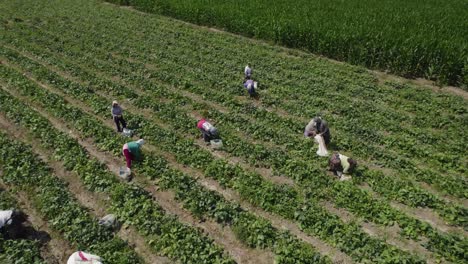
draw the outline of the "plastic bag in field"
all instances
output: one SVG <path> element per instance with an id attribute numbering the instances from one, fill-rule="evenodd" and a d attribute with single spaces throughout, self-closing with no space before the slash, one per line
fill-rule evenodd
<path id="1" fill-rule="evenodd" d="M 316 142 L 317 142 L 319 146 L 317 151 L 317 155 L 322 156 L 328 156 L 328 152 L 323 138 L 321 135 L 316 135 L 314 138 Z"/>

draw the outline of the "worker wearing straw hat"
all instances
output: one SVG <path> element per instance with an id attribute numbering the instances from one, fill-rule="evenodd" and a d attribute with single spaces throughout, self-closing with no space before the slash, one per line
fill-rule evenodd
<path id="1" fill-rule="evenodd" d="M 112 103 L 112 108 L 111 113 L 114 121 L 116 125 L 117 131 L 118 132 L 122 132 L 122 129 L 126 128 L 126 122 L 123 117 L 123 110 L 120 106 L 116 100 L 115 99 Z M 122 124 L 122 128 L 121 127 Z"/>

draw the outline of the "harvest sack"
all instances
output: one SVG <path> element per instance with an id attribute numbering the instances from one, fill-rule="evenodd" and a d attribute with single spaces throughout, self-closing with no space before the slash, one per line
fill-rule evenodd
<path id="1" fill-rule="evenodd" d="M 320 135 L 316 135 L 314 138 L 316 142 L 317 142 L 319 146 L 317 151 L 317 155 L 322 156 L 328 156 L 328 151 L 327 151 L 325 143 L 323 137 Z"/>
<path id="2" fill-rule="evenodd" d="M 83 252 L 84 251 L 80 251 L 73 253 L 69 258 L 66 264 L 103 264 L 99 261 L 101 261 L 101 258 L 98 256 Z"/>
<path id="3" fill-rule="evenodd" d="M 9 210 L 5 211 L 0 211 L 0 228 L 8 224 L 11 224 L 11 219 L 13 212 L 12 210 Z"/>

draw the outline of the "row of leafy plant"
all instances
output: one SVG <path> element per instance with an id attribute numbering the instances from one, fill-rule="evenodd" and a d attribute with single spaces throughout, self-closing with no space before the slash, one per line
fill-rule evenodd
<path id="1" fill-rule="evenodd" d="M 423 192 L 422 194 L 420 189 L 416 189 L 402 181 L 392 184 L 388 182 L 393 180 L 391 177 L 384 177 L 380 176 L 375 179 L 385 179 L 386 188 L 378 188 L 377 183 L 379 182 L 371 179 L 373 177 L 368 177 L 373 186 L 377 186 L 378 191 L 382 193 L 386 192 L 388 197 L 396 198 L 397 200 L 405 202 L 411 205 L 420 205 L 433 204 L 433 197 L 427 195 Z M 414 167 L 412 163 L 408 163 L 408 160 L 405 160 L 405 163 L 399 162 L 401 159 L 396 160 L 387 154 L 388 155 L 380 155 L 396 168 L 400 168 L 402 164 L 405 166 L 405 175 L 409 175 L 416 174 L 418 178 L 431 183 L 433 182 L 440 183 L 440 186 L 444 186 L 445 190 L 453 189 L 452 193 L 463 197 L 467 194 L 466 189 L 462 187 L 464 186 L 466 181 L 455 178 L 452 180 L 448 180 L 447 177 L 442 177 L 442 175 L 434 177 L 433 171 L 421 171 L 417 170 L 414 174 Z M 369 148 L 368 145 L 363 145 L 364 142 L 356 141 L 350 143 L 346 139 L 344 143 L 349 146 L 363 146 L 360 150 L 369 150 L 367 151 L 362 151 L 369 156 L 369 153 L 380 153 L 380 149 L 373 148 Z M 444 211 L 443 215 L 447 216 L 446 219 L 456 219 L 458 218 L 451 213 L 454 210 L 446 210 L 440 200 L 439 200 L 432 206 Z M 413 191 L 420 193 L 417 195 L 412 195 Z M 167 72 L 164 72 L 164 78 L 166 78 Z M 405 192 L 396 190 L 405 190 Z M 370 174 L 368 175 L 372 176 L 375 174 Z M 360 152 L 359 149 L 355 152 Z M 409 187 L 407 188 L 400 188 L 402 187 Z"/>
<path id="2" fill-rule="evenodd" d="M 350 236 L 360 236 L 363 242 L 358 245 L 346 244 L 339 247 L 347 253 L 356 253 L 351 248 L 361 247 L 365 246 L 367 253 L 358 253 L 374 260 L 377 256 L 368 254 L 377 250 L 384 252 L 388 250 L 394 251 L 397 249 L 386 246 L 364 234 L 359 227 L 342 223 L 338 217 L 329 214 L 317 205 L 311 204 L 297 204 L 298 200 L 292 199 L 295 195 L 285 186 L 277 186 L 265 181 L 258 175 L 245 173 L 238 167 L 234 167 L 222 161 L 210 161 L 204 152 L 202 156 L 198 150 L 193 150 L 189 153 L 183 151 L 183 149 L 188 149 L 191 145 L 190 141 L 185 143 L 180 139 L 175 136 L 169 131 L 164 131 L 153 124 L 146 122 L 143 118 L 138 118 L 138 124 L 142 126 L 140 133 L 152 141 L 157 142 L 160 147 L 174 153 L 180 162 L 200 168 L 204 164 L 206 174 L 216 178 L 236 189 L 250 201 L 270 211 L 276 212 L 288 218 L 296 218 L 301 224 L 306 231 L 312 234 L 317 234 L 323 238 L 330 240 L 327 236 L 332 236 L 331 241 L 335 241 L 341 243 L 346 243 L 350 241 L 341 235 L 339 236 L 334 235 L 338 228 Z M 57 75 L 53 82 L 49 81 L 50 85 L 54 83 L 59 87 L 70 87 L 70 84 L 61 83 Z M 107 99 L 101 98 L 103 106 L 108 104 Z M 88 93 L 87 100 L 96 96 Z M 335 226 L 333 231 L 325 227 L 327 226 Z M 127 119 L 132 120 L 132 115 L 127 113 Z M 51 105 L 62 105 L 63 103 L 56 102 Z M 399 257 L 406 258 L 400 252 Z M 73 91 L 83 91 L 83 89 L 76 89 Z M 363 256 L 353 256 L 358 257 L 363 260 Z M 291 197 L 287 201 L 285 197 Z M 94 127 L 100 126 L 97 123 Z M 102 138 L 99 142 L 103 142 Z M 258 197 L 262 197 L 260 201 Z M 345 247 L 352 247 L 348 249 Z"/>
<path id="3" fill-rule="evenodd" d="M 152 248 L 172 258 L 178 259 L 186 263 L 232 263 L 231 259 L 223 254 L 223 250 L 210 239 L 203 235 L 201 231 L 180 223 L 174 218 L 168 215 L 155 203 L 150 194 L 138 187 L 119 182 L 112 173 L 106 171 L 104 165 L 99 163 L 96 159 L 92 159 L 78 143 L 67 135 L 54 130 L 53 126 L 46 120 L 26 105 L 1 90 L 1 110 L 11 119 L 29 128 L 35 137 L 39 138 L 43 146 L 53 150 L 53 157 L 62 161 L 67 169 L 77 172 L 89 189 L 108 193 L 111 197 L 111 209 L 122 221 L 135 226 L 140 233 L 146 237 Z M 93 234 L 89 231 L 89 238 L 99 242 L 106 237 L 100 234 Z M 131 260 L 136 258 L 123 255 L 122 258 Z M 120 250 L 113 245 L 112 250 L 117 252 Z M 85 120 L 80 120 L 82 126 L 86 126 Z M 121 253 L 116 253 L 117 255 L 126 253 L 120 249 Z M 45 191 L 41 183 L 41 188 Z M 102 256 L 106 258 L 107 254 Z M 45 192 L 48 194 L 53 192 Z"/>
<path id="4" fill-rule="evenodd" d="M 452 181 L 448 181 L 447 177 L 435 177 L 433 172 L 427 170 L 421 171 L 415 170 L 418 178 L 430 183 L 436 182 L 441 184 L 438 185 L 444 186 L 444 189 L 447 190 L 453 189 L 452 193 L 459 195 L 463 197 L 466 195 L 466 188 L 463 188 L 463 185 L 458 184 L 466 181 L 455 178 L 454 177 Z M 415 169 L 414 164 L 405 159 L 405 163 L 395 161 L 401 161 L 401 158 L 397 159 L 391 156 L 385 155 L 380 155 L 385 159 L 395 168 L 399 168 L 403 165 L 405 168 L 405 172 L 406 176 L 414 174 Z M 345 139 L 345 145 L 353 146 L 358 145 L 363 145 L 361 141 L 348 142 Z M 367 158 L 370 154 L 368 153 L 379 153 L 379 149 L 374 148 L 369 151 L 363 153 L 366 154 L 367 152 Z M 168 77 L 166 76 L 171 73 L 165 72 L 161 75 Z M 428 151 L 417 151 L 414 153 L 425 153 Z M 399 142 L 396 140 L 392 139 L 392 142 Z M 294 127 L 298 126 L 297 121 Z M 447 144 L 437 144 L 442 146 Z M 412 145 L 418 145 L 417 143 Z M 454 155 L 455 158 L 458 155 Z M 175 80 L 179 83 L 180 81 Z M 456 144 L 459 146 L 461 144 Z M 459 160 L 458 158 L 454 160 Z M 398 189 L 397 187 L 393 189 Z"/>
<path id="5" fill-rule="evenodd" d="M 62 233 L 64 238 L 76 245 L 79 249 L 92 252 L 101 256 L 105 259 L 107 263 L 140 263 L 139 257 L 136 254 L 125 242 L 114 236 L 112 232 L 104 227 L 99 225 L 95 219 L 78 203 L 69 191 L 65 183 L 52 174 L 50 168 L 36 155 L 32 151 L 30 147 L 2 133 L 0 137 L 1 148 L 0 155 L 3 173 L 2 179 L 5 183 L 13 185 L 25 191 L 30 195 L 30 199 L 44 218 L 47 218 L 52 228 Z"/>
<path id="6" fill-rule="evenodd" d="M 40 245 L 39 241 L 34 240 L 22 239 L 6 239 L 0 233 L 0 262 L 4 263 L 32 264 L 41 264 L 46 263 L 41 256 Z M 7 190 L 0 189 L 0 210 L 20 209 L 16 200 Z"/>
<path id="7" fill-rule="evenodd" d="M 438 209 L 447 220 L 460 223 L 463 219 L 463 210 L 452 205 L 448 207 L 442 200 L 416 187 L 410 183 L 403 181 L 396 181 L 388 177 L 384 177 L 381 173 L 376 176 L 376 172 L 373 173 L 366 170 L 362 173 L 370 183 L 372 187 L 376 188 L 378 192 L 390 198 L 403 202 L 412 206 L 426 206 Z M 264 147 L 260 148 L 258 146 L 247 148 L 240 148 L 237 146 L 246 145 L 244 141 L 238 139 L 232 140 L 231 149 L 237 150 L 237 155 L 244 153 L 254 157 L 246 160 L 257 163 L 254 165 L 264 165 L 273 162 L 273 167 L 284 166 L 283 157 L 288 157 L 283 152 L 277 151 L 273 151 Z M 229 122 L 230 120 L 237 121 L 236 124 L 240 125 L 245 131 L 252 131 L 259 126 L 255 124 L 251 125 L 241 117 L 231 113 L 224 116 L 211 110 L 211 114 L 220 120 Z M 305 144 L 299 141 L 293 142 L 296 146 L 298 142 L 304 145 L 308 148 L 296 156 L 300 157 L 306 153 L 310 156 L 312 152 L 309 144 Z M 179 104 L 187 104 L 187 99 L 181 99 L 179 96 Z M 266 129 L 258 129 L 256 134 L 263 134 L 258 132 Z M 157 109 L 160 111 L 162 107 L 157 105 Z M 138 79 L 138 77 L 133 76 L 128 78 Z M 140 100 L 148 105 L 147 100 Z M 114 91 L 121 89 L 113 87 Z M 263 140 L 269 136 L 263 135 Z M 258 160 L 259 155 L 264 159 Z M 109 87 L 113 85 L 109 84 L 105 85 Z M 179 122 L 188 124 L 191 122 Z M 81 74 L 84 79 L 88 78 Z M 271 133 L 271 129 L 266 133 Z M 265 160 L 268 162 L 261 162 Z M 103 67 L 101 63 L 100 67 Z"/>
<path id="8" fill-rule="evenodd" d="M 433 197 L 425 198 L 421 195 L 419 199 L 417 196 L 415 196 L 415 191 L 407 193 L 411 195 L 410 197 L 414 200 L 415 198 L 414 197 L 418 198 L 418 200 L 415 200 L 417 203 L 412 202 L 412 205 L 421 205 L 428 204 L 428 202 L 432 202 Z M 360 210 L 364 213 L 366 213 L 369 215 L 373 215 L 373 213 L 368 211 L 368 207 L 364 207 L 363 208 L 362 203 L 359 202 L 355 204 L 358 206 L 353 210 Z M 387 223 L 391 223 L 392 219 L 398 219 L 399 217 L 394 214 L 392 215 L 395 215 L 389 218 L 386 214 L 381 216 L 384 220 Z M 449 213 L 445 215 L 454 219 L 458 219 L 453 217 L 454 210 L 453 210 L 444 206 L 439 207 L 442 208 L 447 212 Z M 377 207 L 375 211 L 382 211 L 381 208 Z M 391 193 L 383 192 L 381 192 L 389 196 L 391 195 Z M 176 116 L 181 116 L 179 115 L 171 115 L 169 119 Z M 344 199 L 342 203 L 342 204 L 346 204 Z M 410 234 L 410 236 L 414 236 L 416 234 Z M 123 90 L 119 88 L 118 88 L 115 90 Z M 147 101 L 145 102 L 149 101 L 145 99 L 141 101 Z M 159 105 L 158 107 L 159 111 L 161 108 Z M 284 152 L 283 155 L 275 155 L 278 156 L 284 156 Z M 399 190 L 399 188 L 394 188 L 395 190 Z M 363 200 L 368 199 L 370 198 L 363 198 L 365 199 L 360 199 Z M 179 122 L 182 123 L 190 123 L 188 122 Z M 237 140 L 233 140 L 233 142 L 237 142 Z M 463 217 L 458 218 L 463 220 Z M 249 154 L 249 151 L 245 152 Z M 325 179 L 328 179 L 327 175 Z M 249 159 L 252 160 L 257 160 L 255 159 Z M 347 198 L 346 196 L 342 198 Z M 106 85 L 109 86 L 111 85 Z"/>
<path id="9" fill-rule="evenodd" d="M 125 3 L 143 11 L 171 16 L 199 24 L 219 27 L 235 33 L 239 33 L 251 37 L 272 40 L 277 43 L 291 47 L 304 49 L 336 59 L 373 68 L 388 70 L 404 76 L 434 78 L 443 83 L 467 86 L 468 80 L 466 59 L 468 55 L 466 47 L 463 45 L 464 35 L 468 34 L 467 30 L 457 22 L 465 16 L 463 1 L 452 1 L 443 5 L 439 0 L 417 4 L 406 1 L 391 1 L 367 2 L 365 8 L 357 1 L 340 2 L 316 1 L 311 5 L 309 1 L 296 1 L 292 4 L 281 1 L 230 1 L 216 2 L 199 0 L 188 3 L 184 1 L 150 0 L 117 0 L 109 2 Z"/>
<path id="10" fill-rule="evenodd" d="M 184 206 L 198 217 L 208 216 L 220 223 L 231 226 L 238 237 L 248 246 L 262 248 L 270 248 L 277 254 L 276 261 L 280 263 L 288 263 L 292 261 L 304 263 L 328 263 L 328 259 L 319 255 L 308 245 L 294 238 L 287 232 L 277 230 L 267 221 L 242 210 L 238 205 L 227 202 L 218 194 L 204 188 L 192 178 L 168 166 L 168 162 L 161 156 L 151 153 L 146 153 L 146 159 L 142 165 L 137 167 L 136 172 L 151 179 L 157 179 L 162 187 L 172 189 L 176 192 L 176 197 L 183 202 Z M 75 122 L 88 122 L 88 127 L 82 127 L 78 128 L 87 135 L 101 135 L 96 141 L 102 142 L 101 148 L 108 151 L 115 151 L 115 143 L 123 144 L 126 138 L 117 138 L 111 129 L 103 127 L 98 122 L 81 118 Z M 26 115 L 31 115 L 34 111 L 21 103 L 17 102 L 19 106 L 12 110 L 20 118 Z M 68 161 L 75 153 L 71 153 L 66 156 L 62 157 L 63 153 L 54 153 L 67 164 L 72 163 L 78 158 Z M 44 127 L 41 132 L 54 129 L 49 123 L 46 127 L 46 120 L 35 113 L 34 119 L 44 121 Z M 102 175 L 104 172 L 98 170 L 94 167 L 94 174 Z M 141 198 L 134 201 L 128 201 L 128 203 L 140 202 Z M 29 125 L 26 118 L 22 118 L 26 124 Z M 88 128 L 95 125 L 91 132 Z M 78 163 L 78 170 L 82 168 Z M 136 195 L 126 197 L 130 199 Z M 105 188 L 100 185 L 99 189 Z"/>

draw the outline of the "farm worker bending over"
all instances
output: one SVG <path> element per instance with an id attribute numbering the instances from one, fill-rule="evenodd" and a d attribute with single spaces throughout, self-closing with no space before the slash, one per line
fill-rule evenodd
<path id="1" fill-rule="evenodd" d="M 139 139 L 139 140 L 126 143 L 123 147 L 122 151 L 124 156 L 125 156 L 127 167 L 127 171 L 130 172 L 132 161 L 133 160 L 141 160 L 142 157 L 141 152 L 141 148 L 144 143 L 144 139 Z"/>
<path id="2" fill-rule="evenodd" d="M 123 117 L 123 110 L 120 106 L 117 101 L 114 100 L 112 103 L 112 108 L 111 112 L 115 123 L 117 128 L 117 132 L 122 132 L 121 126 L 120 126 L 122 123 L 122 127 L 125 128 L 126 128 L 126 123 Z"/>
<path id="3" fill-rule="evenodd" d="M 219 135 L 217 129 L 210 123 L 204 119 L 200 119 L 197 124 L 197 128 L 201 131 L 202 135 L 203 138 L 205 142 L 209 142 L 214 139 L 218 139 L 219 137 Z"/>
<path id="4" fill-rule="evenodd" d="M 249 76 L 244 83 L 244 87 L 246 88 L 248 92 L 251 97 L 255 96 L 256 91 L 255 90 L 257 87 L 257 82 L 253 81 Z"/>
<path id="5" fill-rule="evenodd" d="M 327 146 L 329 145 L 331 136 L 327 122 L 320 117 L 314 117 L 308 124 L 305 128 L 304 135 L 306 137 L 315 137 L 317 133 L 318 134 L 322 136 L 323 136 L 325 143 Z"/>
<path id="6" fill-rule="evenodd" d="M 82 264 L 86 263 L 91 264 L 102 264 L 101 260 L 102 259 L 98 256 L 83 252 L 84 251 L 77 251 L 70 256 L 67 262 L 67 264 Z"/>
<path id="7" fill-rule="evenodd" d="M 347 174 L 352 172 L 357 165 L 356 161 L 344 155 L 340 154 L 336 152 L 330 157 L 329 162 L 329 166 L 330 166 L 329 170 L 333 172 L 343 180 L 344 179 L 345 179 L 343 174 Z"/>
<path id="8" fill-rule="evenodd" d="M 103 226 L 104 226 L 113 230 L 117 230 L 118 229 L 120 225 L 116 218 L 117 217 L 113 214 L 109 214 L 100 219 L 98 223 Z"/>
<path id="9" fill-rule="evenodd" d="M 4 238 L 9 239 L 15 239 L 23 237 L 23 223 L 27 221 L 27 217 L 22 211 L 16 210 L 5 210 L 0 212 L 0 234 L 2 234 Z"/>
<path id="10" fill-rule="evenodd" d="M 252 69 L 250 68 L 249 64 L 245 67 L 244 72 L 246 80 L 247 78 L 251 78 L 252 73 Z"/>

